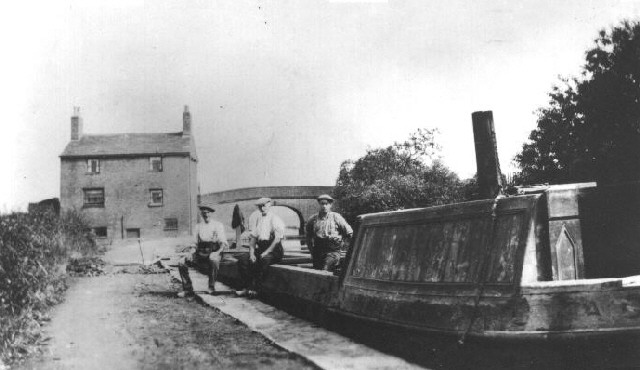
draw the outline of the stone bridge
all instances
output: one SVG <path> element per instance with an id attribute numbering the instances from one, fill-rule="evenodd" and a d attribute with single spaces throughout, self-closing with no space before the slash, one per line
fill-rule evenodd
<path id="1" fill-rule="evenodd" d="M 311 215 L 318 211 L 317 196 L 321 194 L 331 194 L 334 186 L 271 186 L 269 187 L 254 187 L 229 190 L 201 195 L 201 202 L 213 204 L 216 211 L 213 217 L 224 224 L 228 239 L 235 239 L 235 232 L 231 227 L 233 211 L 236 204 L 240 207 L 246 221 L 257 208 L 254 203 L 258 198 L 267 197 L 273 199 L 272 211 L 282 218 L 287 228 L 286 233 L 289 239 L 304 235 L 304 225 Z"/>

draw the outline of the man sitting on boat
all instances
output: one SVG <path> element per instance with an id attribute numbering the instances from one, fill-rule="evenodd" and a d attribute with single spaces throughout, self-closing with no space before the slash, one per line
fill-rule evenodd
<path id="1" fill-rule="evenodd" d="M 339 213 L 330 211 L 334 200 L 331 196 L 324 194 L 317 197 L 317 199 L 320 209 L 318 213 L 310 217 L 306 227 L 306 235 L 307 245 L 311 252 L 314 269 L 332 271 L 338 266 L 340 259 L 340 251 L 343 243 L 348 243 L 348 240 L 352 237 L 353 231 L 351 227 Z"/>
<path id="2" fill-rule="evenodd" d="M 252 214 L 250 222 L 251 237 L 248 254 L 239 255 L 237 264 L 242 286 L 242 289 L 235 293 L 239 296 L 246 296 L 253 297 L 257 295 L 257 290 L 260 284 L 264 279 L 268 266 L 279 262 L 283 259 L 284 252 L 281 241 L 284 236 L 285 224 L 277 215 L 269 212 L 272 202 L 270 198 L 260 198 L 255 202 L 260 212 L 255 218 Z"/>

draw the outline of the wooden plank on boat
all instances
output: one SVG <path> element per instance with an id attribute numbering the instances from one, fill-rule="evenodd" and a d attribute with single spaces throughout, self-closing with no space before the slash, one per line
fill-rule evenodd
<path id="1" fill-rule="evenodd" d="M 337 307 L 337 300 L 339 279 L 330 272 L 295 266 L 275 265 L 270 266 L 265 280 L 262 285 L 262 288 L 269 293 L 282 294 L 296 299 L 313 303 L 326 308 L 331 307 Z"/>

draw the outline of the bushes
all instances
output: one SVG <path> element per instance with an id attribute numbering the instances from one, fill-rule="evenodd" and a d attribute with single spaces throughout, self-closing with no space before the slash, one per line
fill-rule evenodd
<path id="1" fill-rule="evenodd" d="M 95 241 L 86 224 L 77 212 L 68 212 L 59 217 L 51 211 L 39 211 L 31 213 L 14 213 L 0 216 L 0 363 L 19 359 L 29 352 L 32 345 L 38 341 L 40 334 L 40 327 L 45 309 L 61 300 L 62 293 L 66 288 L 63 267 L 71 253 L 96 253 L 97 249 Z"/>
<path id="2" fill-rule="evenodd" d="M 349 160 L 342 163 L 334 191 L 334 196 L 339 199 L 338 210 L 350 223 L 354 223 L 358 215 L 366 213 L 432 206 L 472 199 L 477 187 L 474 181 L 461 181 L 456 174 L 448 169 L 439 158 L 439 147 L 435 140 L 436 130 L 420 129 L 403 143 L 396 143 L 385 148 L 369 149 L 364 156 L 354 161 Z"/>

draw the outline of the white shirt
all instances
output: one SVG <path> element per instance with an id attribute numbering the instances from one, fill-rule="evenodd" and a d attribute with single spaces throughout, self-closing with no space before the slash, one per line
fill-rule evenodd
<path id="1" fill-rule="evenodd" d="M 256 228 L 258 224 L 258 220 L 262 217 L 261 211 L 260 210 L 256 210 L 249 216 L 248 223 L 248 230 L 249 232 L 253 232 Z"/>
<path id="2" fill-rule="evenodd" d="M 284 238 L 285 223 L 276 215 L 270 212 L 263 216 L 259 211 L 257 216 L 251 215 L 249 227 L 251 231 L 251 236 L 256 238 L 260 241 L 267 241 L 271 239 L 271 235 L 273 234 L 275 238 Z"/>
<path id="3" fill-rule="evenodd" d="M 227 244 L 227 240 L 222 223 L 214 220 L 210 219 L 208 223 L 204 222 L 198 223 L 196 227 L 197 232 L 196 233 L 197 241 L 212 242 L 216 242 L 222 244 Z"/>

